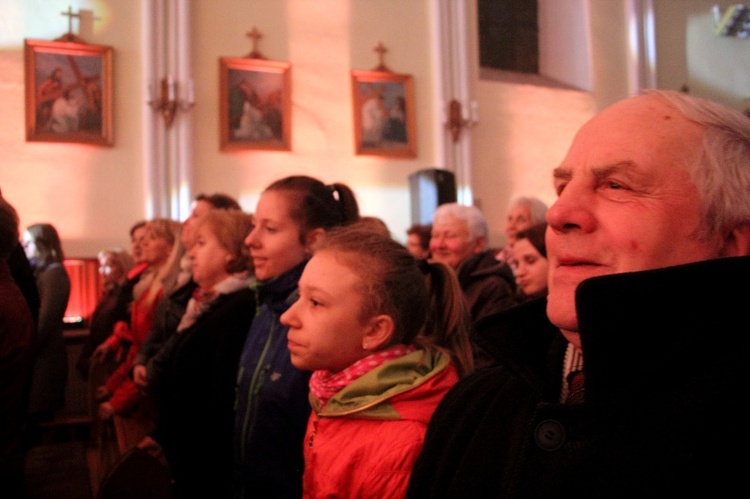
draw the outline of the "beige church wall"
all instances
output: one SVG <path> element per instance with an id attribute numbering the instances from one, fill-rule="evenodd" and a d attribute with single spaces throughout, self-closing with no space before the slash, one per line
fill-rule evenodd
<path id="1" fill-rule="evenodd" d="M 248 2 L 244 0 L 224 0 L 220 2 L 194 2 L 193 21 L 195 36 L 193 43 L 197 103 L 193 115 L 196 136 L 202 138 L 193 144 L 195 192 L 223 191 L 238 197 L 246 211 L 252 211 L 263 188 L 276 179 L 293 174 L 308 174 L 329 183 L 342 182 L 353 188 L 358 198 L 362 214 L 382 217 L 397 240 L 405 240 L 405 232 L 411 221 L 408 175 L 414 171 L 435 165 L 431 135 L 434 119 L 431 102 L 434 98 L 430 52 L 430 1 L 422 0 L 405 2 L 401 0 L 325 0 L 312 2 L 304 0 L 269 0 L 262 2 Z M 287 61 L 291 64 L 292 96 L 292 151 L 220 151 L 218 115 L 215 104 L 219 101 L 218 57 L 241 57 L 250 52 L 251 44 L 246 35 L 255 26 L 262 34 L 257 48 L 267 59 Z M 418 157 L 409 159 L 355 155 L 352 97 L 350 74 L 351 69 L 371 70 L 378 65 L 378 57 L 373 49 L 379 41 L 387 47 L 383 62 L 394 72 L 411 74 L 414 78 Z"/>
<path id="2" fill-rule="evenodd" d="M 577 129 L 595 113 L 596 103 L 593 94 L 564 85 L 560 81 L 575 80 L 569 71 L 555 59 L 572 57 L 570 52 L 587 52 L 579 46 L 580 35 L 567 47 L 553 37 L 568 38 L 570 27 L 561 30 L 553 23 L 560 18 L 558 10 L 563 9 L 567 20 L 586 27 L 590 21 L 586 13 L 584 0 L 564 0 L 565 4 L 562 8 L 559 0 L 541 0 L 540 5 L 540 31 L 551 39 L 540 38 L 540 75 L 527 75 L 478 68 L 478 40 L 472 40 L 471 48 L 475 81 L 474 91 L 479 111 L 479 122 L 472 130 L 472 171 L 474 203 L 481 208 L 487 219 L 489 232 L 489 246 L 498 247 L 506 243 L 503 231 L 507 207 L 511 198 L 521 195 L 538 197 L 550 205 L 555 200 L 551 172 L 563 158 Z M 476 32 L 476 15 L 473 11 L 469 17 L 473 25 L 469 30 Z M 586 86 L 579 76 L 578 80 L 570 82 Z M 550 80 L 549 75 L 560 75 L 559 80 Z M 582 69 L 591 62 L 578 64 Z M 544 25 L 546 18 L 552 24 Z M 476 9 L 476 2 L 472 2 L 472 8 Z"/>
<path id="3" fill-rule="evenodd" d="M 109 2 L 58 0 L 4 0 L 0 20 L 0 100 L 5 103 L 0 118 L 0 186 L 4 195 L 18 210 L 23 227 L 39 222 L 48 222 L 55 225 L 62 237 L 64 250 L 68 256 L 94 256 L 102 247 L 128 245 L 128 230 L 135 219 L 143 216 L 144 197 L 142 172 L 139 168 L 142 154 L 140 134 L 140 96 L 137 91 L 140 87 L 140 2 L 118 0 Z M 61 15 L 70 5 L 75 13 L 81 9 L 94 11 L 96 18 L 91 31 L 79 35 L 89 43 L 114 46 L 114 147 L 108 147 L 46 142 L 25 142 L 24 68 L 24 38 L 50 40 L 60 37 L 68 31 L 68 18 Z M 78 34 L 78 21 L 73 21 L 73 33 Z"/>

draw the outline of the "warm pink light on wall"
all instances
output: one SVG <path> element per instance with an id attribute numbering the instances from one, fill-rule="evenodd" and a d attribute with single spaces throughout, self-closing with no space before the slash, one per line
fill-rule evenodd
<path id="1" fill-rule="evenodd" d="M 64 265 L 71 282 L 71 290 L 67 308 L 63 319 L 66 324 L 77 325 L 85 325 L 92 315 L 102 291 L 103 283 L 98 270 L 99 264 L 97 258 L 65 258 Z"/>

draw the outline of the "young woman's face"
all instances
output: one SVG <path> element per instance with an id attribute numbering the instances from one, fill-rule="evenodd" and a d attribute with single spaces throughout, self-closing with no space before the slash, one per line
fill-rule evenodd
<path id="1" fill-rule="evenodd" d="M 367 354 L 363 347 L 364 336 L 369 327 L 367 321 L 361 322 L 359 315 L 363 302 L 358 275 L 338 259 L 335 251 L 324 250 L 315 254 L 305 268 L 299 282 L 300 297 L 280 318 L 282 324 L 289 326 L 288 339 L 288 347 L 291 354 L 291 361 L 297 368 L 310 371 L 322 369 L 338 372 L 349 366 Z"/>
<path id="2" fill-rule="evenodd" d="M 151 266 L 160 266 L 166 263 L 173 246 L 164 238 L 155 233 L 153 230 L 148 230 L 144 239 L 142 248 L 143 260 Z"/>
<path id="3" fill-rule="evenodd" d="M 139 264 L 143 262 L 143 248 L 147 233 L 147 230 L 145 226 L 141 226 L 134 231 L 131 238 L 131 253 L 135 264 Z"/>
<path id="4" fill-rule="evenodd" d="M 38 251 L 34 239 L 28 231 L 24 231 L 22 241 L 25 253 L 28 259 L 30 260 L 38 256 Z"/>
<path id="5" fill-rule="evenodd" d="M 300 225 L 290 217 L 288 198 L 288 192 L 268 191 L 262 194 L 259 200 L 254 213 L 254 228 L 246 238 L 245 245 L 249 247 L 256 277 L 261 280 L 267 280 L 278 276 L 293 268 L 308 257 L 308 250 L 300 241 Z"/>
<path id="6" fill-rule="evenodd" d="M 192 262 L 192 275 L 194 280 L 201 288 L 210 289 L 220 282 L 229 277 L 230 273 L 226 270 L 226 266 L 232 257 L 231 252 L 221 245 L 217 237 L 205 223 L 197 227 L 194 232 L 193 243 L 188 253 Z"/>
<path id="7" fill-rule="evenodd" d="M 547 290 L 548 284 L 548 272 L 549 266 L 548 261 L 531 243 L 527 238 L 517 240 L 513 245 L 512 252 L 513 257 L 512 259 L 515 266 L 515 275 L 517 283 L 526 295 L 532 295 Z"/>

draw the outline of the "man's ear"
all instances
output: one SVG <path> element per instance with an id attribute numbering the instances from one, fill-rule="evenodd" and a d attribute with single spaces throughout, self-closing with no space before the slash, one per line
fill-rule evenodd
<path id="1" fill-rule="evenodd" d="M 325 230 L 322 228 L 318 228 L 308 231 L 305 237 L 305 249 L 311 256 L 319 244 L 325 236 Z"/>
<path id="2" fill-rule="evenodd" d="M 368 328 L 363 338 L 363 349 L 372 351 L 377 350 L 387 345 L 390 341 L 394 332 L 394 323 L 392 317 L 388 315 L 382 314 L 373 317 L 368 320 Z"/>
<path id="3" fill-rule="evenodd" d="M 727 234 L 724 239 L 721 254 L 726 257 L 741 256 L 746 256 L 750 255 L 750 223 L 745 223 L 736 227 Z"/>

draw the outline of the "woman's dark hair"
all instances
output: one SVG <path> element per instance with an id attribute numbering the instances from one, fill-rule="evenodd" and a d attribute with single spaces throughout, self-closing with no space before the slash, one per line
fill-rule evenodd
<path id="1" fill-rule="evenodd" d="M 311 229 L 322 228 L 327 231 L 334 227 L 348 224 L 359 220 L 359 210 L 357 201 L 353 191 L 346 184 L 338 183 L 327 185 L 317 179 L 307 176 L 289 176 L 276 181 L 269 185 L 264 192 L 289 192 L 290 210 L 290 217 L 300 225 L 300 241 L 304 244 L 306 235 Z"/>
<path id="2" fill-rule="evenodd" d="M 205 201 L 215 208 L 226 210 L 241 210 L 242 208 L 237 200 L 227 194 L 221 193 L 216 193 L 212 194 L 198 194 L 195 198 L 196 201 Z"/>
<path id="3" fill-rule="evenodd" d="M 38 254 L 36 258 L 36 268 L 43 268 L 52 263 L 62 263 L 64 259 L 64 255 L 59 235 L 54 226 L 48 223 L 38 223 L 29 226 L 26 230 L 32 238 L 37 249 Z"/>
<path id="4" fill-rule="evenodd" d="M 528 239 L 529 241 L 545 259 L 547 257 L 545 235 L 547 227 L 547 222 L 543 222 L 518 232 L 516 236 L 516 241 L 523 239 Z"/>

